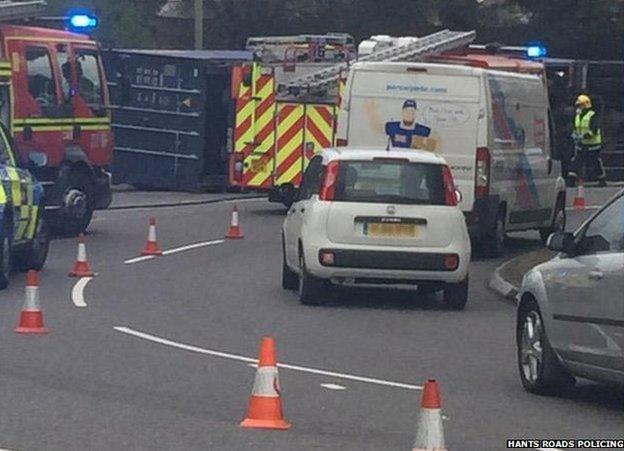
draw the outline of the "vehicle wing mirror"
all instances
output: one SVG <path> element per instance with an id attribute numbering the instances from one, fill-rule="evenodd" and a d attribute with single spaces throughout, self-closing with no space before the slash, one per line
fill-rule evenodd
<path id="1" fill-rule="evenodd" d="M 456 200 L 458 204 L 462 202 L 463 198 L 463 194 L 462 193 L 459 189 L 455 189 L 455 194 Z"/>
<path id="2" fill-rule="evenodd" d="M 548 249 L 559 252 L 563 252 L 569 255 L 574 254 L 575 247 L 574 236 L 572 233 L 564 232 L 557 232 L 553 233 L 548 237 L 546 245 Z"/>
<path id="3" fill-rule="evenodd" d="M 299 200 L 300 196 L 300 192 L 299 188 L 297 188 L 291 183 L 287 183 L 281 186 L 281 194 L 282 200 L 285 205 L 289 206 Z"/>

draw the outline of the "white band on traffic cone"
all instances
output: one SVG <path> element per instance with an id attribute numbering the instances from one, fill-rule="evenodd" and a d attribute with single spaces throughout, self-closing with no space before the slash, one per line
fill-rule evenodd
<path id="1" fill-rule="evenodd" d="M 232 217 L 231 224 L 232 227 L 238 227 L 239 225 L 239 215 L 238 211 L 234 210 L 232 213 Z"/>
<path id="2" fill-rule="evenodd" d="M 23 308 L 24 311 L 37 311 L 41 310 L 40 308 L 39 287 L 35 286 L 26 286 L 25 291 L 25 298 Z"/>
<path id="3" fill-rule="evenodd" d="M 272 366 L 273 367 L 259 367 L 256 374 L 252 391 L 252 396 L 268 397 L 275 398 L 280 396 L 280 391 L 278 371 L 276 367 Z"/>
<path id="4" fill-rule="evenodd" d="M 86 247 L 84 243 L 80 242 L 78 245 L 78 249 L 77 260 L 79 262 L 86 262 L 87 258 Z"/>
<path id="5" fill-rule="evenodd" d="M 156 229 L 155 225 L 151 225 L 149 226 L 148 237 L 148 241 L 151 242 L 156 242 Z"/>
<path id="6" fill-rule="evenodd" d="M 416 437 L 413 448 L 413 451 L 446 451 L 442 419 L 441 409 L 433 409 L 423 408 L 421 410 Z"/>

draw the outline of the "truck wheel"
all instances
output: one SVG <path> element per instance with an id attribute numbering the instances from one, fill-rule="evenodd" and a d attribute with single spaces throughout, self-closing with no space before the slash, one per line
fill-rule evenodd
<path id="1" fill-rule="evenodd" d="M 543 395 L 550 395 L 557 394 L 573 386 L 575 382 L 574 378 L 565 370 L 549 343 L 540 311 L 536 302 L 532 300 L 522 306 L 518 316 L 517 331 L 517 357 L 519 373 L 522 385 L 528 392 Z"/>
<path id="2" fill-rule="evenodd" d="M 16 255 L 16 264 L 18 269 L 23 272 L 33 269 L 39 271 L 43 268 L 48 255 L 50 240 L 50 234 L 47 224 L 42 215 L 40 215 L 38 221 L 35 235 L 32 240 L 27 246 L 27 248 Z"/>
<path id="3" fill-rule="evenodd" d="M 469 280 L 468 277 L 459 283 L 450 283 L 445 285 L 443 293 L 443 299 L 445 304 L 449 309 L 456 310 L 462 310 L 464 309 L 468 299 L 468 294 Z"/>
<path id="4" fill-rule="evenodd" d="M 487 232 L 481 241 L 482 250 L 485 256 L 492 258 L 500 257 L 504 252 L 504 245 L 506 237 L 505 210 L 500 207 L 493 229 Z"/>
<path id="5" fill-rule="evenodd" d="M 543 243 L 545 244 L 550 234 L 557 232 L 561 232 L 565 231 L 566 226 L 566 222 L 565 197 L 559 196 L 556 203 L 554 217 L 552 223 L 549 227 L 539 229 L 540 237 Z"/>
<path id="6" fill-rule="evenodd" d="M 324 301 L 323 296 L 325 293 L 325 281 L 312 276 L 306 270 L 303 252 L 301 252 L 300 259 L 299 290 L 299 299 L 302 305 L 321 305 Z"/>
<path id="7" fill-rule="evenodd" d="M 9 283 L 12 266 L 12 259 L 11 238 L 12 228 L 9 221 L 6 221 L 3 228 L 2 239 L 0 245 L 0 289 L 4 289 L 8 287 Z"/>
<path id="8" fill-rule="evenodd" d="M 85 232 L 93 216 L 93 204 L 92 200 L 93 192 L 93 185 L 90 177 L 82 172 L 73 172 L 70 176 L 62 196 L 62 210 L 54 222 L 54 233 L 66 236 L 71 236 Z"/>

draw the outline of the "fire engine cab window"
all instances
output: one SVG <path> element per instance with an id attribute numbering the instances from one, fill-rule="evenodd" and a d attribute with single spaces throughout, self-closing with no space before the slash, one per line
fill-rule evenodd
<path id="1" fill-rule="evenodd" d="M 100 106 L 102 103 L 102 90 L 98 60 L 96 54 L 82 52 L 84 53 L 77 52 L 76 67 L 78 79 L 78 90 L 80 95 L 85 102 L 92 106 Z"/>
<path id="2" fill-rule="evenodd" d="M 42 48 L 29 48 L 26 52 L 28 80 L 28 89 L 30 94 L 37 103 L 42 107 L 46 107 L 56 103 L 57 98 L 51 63 L 47 50 Z"/>

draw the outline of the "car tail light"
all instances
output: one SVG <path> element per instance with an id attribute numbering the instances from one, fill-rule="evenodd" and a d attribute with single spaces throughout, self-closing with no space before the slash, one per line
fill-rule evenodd
<path id="1" fill-rule="evenodd" d="M 491 159 L 489 149 L 485 147 L 477 148 L 476 159 L 475 188 L 475 198 L 481 198 L 486 196 L 489 194 L 490 182 L 490 171 Z"/>
<path id="2" fill-rule="evenodd" d="M 450 168 L 445 165 L 442 168 L 444 186 L 445 196 L 445 204 L 451 206 L 457 206 L 458 200 L 456 193 L 456 189 Z"/>
<path id="3" fill-rule="evenodd" d="M 343 147 L 348 145 L 348 143 L 347 139 L 343 139 L 339 138 L 337 139 L 336 140 L 336 146 L 339 147 Z"/>
<path id="4" fill-rule="evenodd" d="M 456 254 L 448 254 L 444 256 L 444 265 L 445 269 L 451 270 L 455 270 L 458 268 L 459 264 L 459 256 Z"/>
<path id="5" fill-rule="evenodd" d="M 339 167 L 339 161 L 331 161 L 327 166 L 325 172 L 324 177 L 319 196 L 320 200 L 334 200 L 336 187 L 338 181 Z"/>

